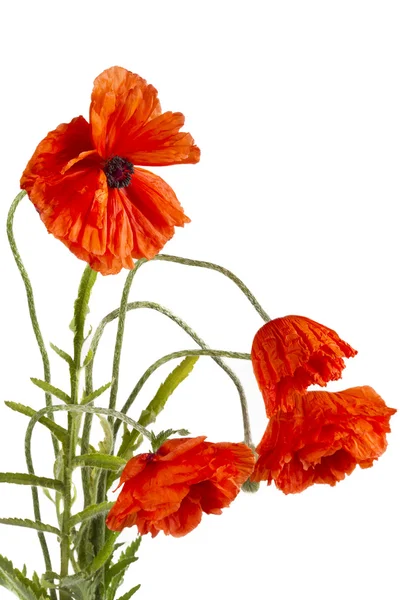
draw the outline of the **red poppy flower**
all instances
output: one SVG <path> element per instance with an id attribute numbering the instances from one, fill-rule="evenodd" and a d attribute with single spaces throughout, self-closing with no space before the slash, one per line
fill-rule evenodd
<path id="1" fill-rule="evenodd" d="M 327 382 L 339 379 L 345 366 L 343 359 L 355 356 L 357 352 L 339 337 L 336 332 L 308 318 L 299 316 L 287 316 L 272 320 L 264 325 L 257 333 L 253 342 L 251 356 L 254 372 L 264 399 L 267 415 L 271 416 L 278 410 L 290 410 L 292 406 L 292 390 L 305 391 L 309 385 L 314 384 L 325 386 Z"/>
<path id="2" fill-rule="evenodd" d="M 222 508 L 227 507 L 240 491 L 240 487 L 248 478 L 253 470 L 255 459 L 251 450 L 243 443 L 215 443 L 205 442 L 205 437 L 168 440 L 161 446 L 156 454 L 141 454 L 130 459 L 123 471 L 120 482 L 123 487 L 116 502 L 107 517 L 106 523 L 108 528 L 114 531 L 120 531 L 125 527 L 137 525 L 140 534 L 150 533 L 154 537 L 161 531 L 176 537 L 186 535 L 200 523 L 203 512 L 210 514 L 220 514 Z"/>
<path id="3" fill-rule="evenodd" d="M 124 267 L 132 270 L 134 264 L 132 258 L 153 258 L 173 235 L 175 226 L 182 226 L 189 221 L 170 186 L 158 176 L 135 165 L 158 166 L 199 162 L 200 152 L 191 135 L 180 131 L 184 123 L 183 113 L 162 112 L 156 89 L 139 76 L 119 67 L 112 67 L 98 76 L 94 83 L 90 109 L 90 124 L 81 116 L 74 119 L 68 124 L 61 124 L 41 141 L 21 177 L 21 187 L 27 191 L 49 232 L 59 239 L 79 258 L 89 263 L 92 268 L 104 274 L 117 273 Z"/>
<path id="4" fill-rule="evenodd" d="M 302 394 L 293 392 L 293 411 L 277 411 L 270 419 L 265 434 L 256 450 L 259 455 L 251 480 L 256 481 L 267 480 L 269 485 L 273 479 L 276 486 L 286 494 L 300 492 L 313 484 L 324 483 L 333 486 L 353 471 L 357 464 L 362 468 L 371 467 L 373 463 L 385 450 L 387 445 L 386 433 L 390 432 L 389 419 L 397 411 L 387 407 L 382 398 L 371 388 L 366 386 L 353 388 L 337 393 L 312 391 Z"/>

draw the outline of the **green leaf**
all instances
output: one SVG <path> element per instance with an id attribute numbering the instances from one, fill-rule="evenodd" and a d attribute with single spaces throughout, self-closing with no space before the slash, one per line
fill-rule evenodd
<path id="1" fill-rule="evenodd" d="M 62 492 L 64 488 L 62 481 L 43 477 L 39 477 L 35 475 L 28 474 L 22 473 L 0 473 L 0 483 L 8 483 L 24 485 L 36 486 L 50 488 Z"/>
<path id="2" fill-rule="evenodd" d="M 83 405 L 85 405 L 92 401 L 98 397 L 112 385 L 112 382 L 108 382 L 108 383 L 102 386 L 96 390 L 92 392 L 86 396 L 83 396 L 81 403 Z"/>
<path id="3" fill-rule="evenodd" d="M 108 539 L 95 557 L 92 562 L 87 568 L 87 572 L 91 575 L 100 569 L 107 561 L 114 551 L 114 544 L 116 540 L 119 535 L 119 532 L 112 532 Z"/>
<path id="4" fill-rule="evenodd" d="M 114 503 L 112 502 L 103 502 L 99 504 L 90 505 L 82 511 L 72 516 L 68 521 L 68 527 L 70 528 L 81 522 L 86 521 L 93 518 L 106 513 L 111 509 Z"/>
<path id="5" fill-rule="evenodd" d="M 126 463 L 125 459 L 115 456 L 107 454 L 96 453 L 92 454 L 88 454 L 77 456 L 73 459 L 73 467 L 95 467 L 104 469 L 108 470 L 119 471 L 124 467 Z"/>
<path id="6" fill-rule="evenodd" d="M 154 422 L 159 413 L 163 410 L 168 399 L 176 389 L 188 376 L 192 371 L 195 364 L 198 360 L 200 356 L 188 356 L 170 373 L 164 383 L 161 384 L 156 394 L 145 410 L 141 414 L 139 421 L 141 425 L 146 426 Z"/>
<path id="7" fill-rule="evenodd" d="M 55 345 L 51 343 L 50 342 L 50 347 L 52 348 L 55 353 L 68 363 L 69 366 L 72 367 L 74 366 L 74 362 L 72 357 L 67 353 Z"/>
<path id="8" fill-rule="evenodd" d="M 123 582 L 126 571 L 130 565 L 137 560 L 136 553 L 137 552 L 141 542 L 141 538 L 140 536 L 132 542 L 120 556 L 118 560 L 107 568 L 106 567 L 105 576 L 106 600 L 114 600 L 116 592 Z"/>
<path id="9" fill-rule="evenodd" d="M 11 525 L 29 528 L 44 532 L 53 533 L 60 536 L 61 534 L 59 529 L 50 525 L 37 521 L 32 521 L 28 519 L 12 518 L 0 518 L 0 523 L 2 524 Z"/>
<path id="10" fill-rule="evenodd" d="M 11 561 L 0 555 L 0 585 L 1 585 L 16 595 L 21 600 L 49 600 L 46 590 L 39 585 L 34 581 L 27 579 L 23 573 L 14 567 Z"/>
<path id="11" fill-rule="evenodd" d="M 118 600 L 129 600 L 133 595 L 136 591 L 138 591 L 141 586 L 141 584 L 139 584 L 127 592 L 122 596 L 120 596 Z"/>
<path id="12" fill-rule="evenodd" d="M 99 444 L 99 452 L 106 454 L 110 454 L 112 450 L 113 446 L 113 429 L 110 423 L 105 417 L 99 416 L 100 424 L 103 430 L 104 434 L 104 438 Z"/>
<path id="13" fill-rule="evenodd" d="M 39 418 L 39 422 L 45 426 L 55 435 L 57 439 L 63 443 L 66 441 L 68 434 L 67 430 L 62 427 L 50 419 L 46 417 Z M 6 405 L 13 410 L 19 413 L 27 416 L 32 417 L 36 414 L 36 411 L 30 407 L 22 404 L 10 401 L 5 401 Z"/>
<path id="14" fill-rule="evenodd" d="M 58 388 L 43 380 L 35 378 L 31 378 L 31 381 L 38 387 L 46 392 L 51 394 L 56 397 L 60 399 L 67 404 L 71 404 L 71 398 L 64 392 Z"/>
<path id="15" fill-rule="evenodd" d="M 93 600 L 96 587 L 98 583 L 98 577 L 91 577 L 85 572 L 81 572 L 81 573 L 63 578 L 60 582 L 60 589 L 69 591 L 72 598 L 76 600 Z"/>
<path id="16" fill-rule="evenodd" d="M 94 355 L 92 348 L 89 348 L 88 352 L 82 364 L 82 368 L 84 368 L 86 367 L 92 362 Z"/>
<path id="17" fill-rule="evenodd" d="M 165 441 L 171 437 L 171 435 L 178 434 L 182 436 L 186 436 L 189 435 L 189 431 L 185 429 L 174 430 L 169 428 L 168 430 L 162 431 L 158 434 L 154 434 L 154 432 L 151 432 L 151 442 L 153 453 L 157 452 L 160 447 Z"/>
<path id="18" fill-rule="evenodd" d="M 154 397 L 148 405 L 142 412 L 139 419 L 139 424 L 145 427 L 154 422 L 159 414 L 164 408 L 167 401 L 172 394 L 176 389 L 188 376 L 192 371 L 195 364 L 200 356 L 188 356 L 170 373 L 164 383 L 162 383 Z M 140 440 L 141 435 L 137 430 L 133 429 L 129 437 L 124 435 L 118 455 L 130 458 L 129 451 L 133 449 Z"/>

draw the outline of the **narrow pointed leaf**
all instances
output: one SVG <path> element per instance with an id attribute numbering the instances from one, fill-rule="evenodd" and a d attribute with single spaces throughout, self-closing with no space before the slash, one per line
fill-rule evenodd
<path id="1" fill-rule="evenodd" d="M 105 543 L 90 565 L 88 566 L 87 570 L 89 574 L 93 574 L 103 566 L 112 554 L 114 551 L 114 545 L 116 540 L 119 535 L 119 532 L 112 532 L 110 536 Z"/>
<path id="2" fill-rule="evenodd" d="M 68 363 L 68 364 L 71 368 L 74 364 L 73 358 L 67 353 L 55 345 L 51 343 L 50 342 L 50 347 L 52 348 L 55 353 Z"/>
<path id="3" fill-rule="evenodd" d="M 60 399 L 68 405 L 71 401 L 70 397 L 64 392 L 58 388 L 50 384 L 45 381 L 35 378 L 31 378 L 31 381 L 38 387 L 47 392 Z"/>
<path id="4" fill-rule="evenodd" d="M 186 379 L 193 369 L 195 364 L 199 358 L 198 356 L 188 356 L 169 374 L 164 383 L 161 384 L 156 394 L 145 410 L 142 413 L 139 419 L 139 423 L 146 426 L 154 422 L 159 413 L 163 410 L 168 399 L 180 384 Z"/>
<path id="5" fill-rule="evenodd" d="M 134 595 L 136 591 L 138 591 L 141 586 L 141 584 L 139 584 L 133 588 L 121 596 L 120 596 L 118 600 L 130 600 L 130 598 Z"/>
<path id="6" fill-rule="evenodd" d="M 199 356 L 188 356 L 169 374 L 164 383 L 161 384 L 156 394 L 146 408 L 142 412 L 139 419 L 139 424 L 145 427 L 154 422 L 159 414 L 164 408 L 167 401 L 172 394 L 176 389 L 188 376 L 192 371 L 194 366 L 199 358 Z M 118 456 L 128 456 L 128 452 L 132 449 L 138 441 L 141 435 L 137 430 L 132 430 L 130 437 L 124 436 L 121 446 L 118 452 Z"/>
<path id="7" fill-rule="evenodd" d="M 93 518 L 106 513 L 111 509 L 114 503 L 112 502 L 102 502 L 102 503 L 89 506 L 82 511 L 74 515 L 69 519 L 68 524 L 69 527 L 72 527 L 79 523 Z"/>
<path id="8" fill-rule="evenodd" d="M 99 421 L 104 433 L 104 438 L 99 444 L 99 450 L 101 453 L 108 454 L 112 451 L 113 445 L 113 429 L 110 423 L 105 417 L 99 416 Z"/>
<path id="9" fill-rule="evenodd" d="M 130 564 L 136 560 L 136 552 L 137 552 L 141 542 L 141 538 L 140 536 L 130 544 L 121 554 L 115 564 L 109 565 L 105 570 L 105 578 L 106 600 L 114 600 L 116 592 L 123 582 L 126 571 Z"/>
<path id="10" fill-rule="evenodd" d="M 90 348 L 82 364 L 83 369 L 84 368 L 88 366 L 91 362 L 93 360 L 94 354 L 92 349 Z"/>
<path id="11" fill-rule="evenodd" d="M 56 490 L 62 492 L 64 488 L 62 481 L 54 479 L 47 478 L 29 474 L 21 473 L 0 473 L 0 483 L 10 483 L 15 484 L 35 486 L 48 488 Z"/>
<path id="12" fill-rule="evenodd" d="M 109 470 L 118 471 L 125 466 L 126 462 L 125 460 L 119 457 L 106 454 L 95 453 L 93 454 L 88 454 L 84 455 L 76 456 L 73 461 L 73 467 L 95 467 L 104 469 Z"/>
<path id="13" fill-rule="evenodd" d="M 23 573 L 14 567 L 11 562 L 0 554 L 0 585 L 1 585 L 16 595 L 21 600 L 48 600 L 46 590 L 38 587 L 36 583 L 27 579 Z"/>
<path id="14" fill-rule="evenodd" d="M 98 397 L 112 385 L 112 382 L 108 382 L 108 383 L 102 386 L 96 390 L 92 392 L 86 396 L 83 397 L 82 400 L 81 404 L 84 405 L 89 404 L 87 403 L 91 402 Z"/>
<path id="15" fill-rule="evenodd" d="M 60 530 L 53 526 L 36 521 L 32 521 L 28 519 L 12 518 L 0 518 L 0 523 L 2 524 L 18 526 L 33 529 L 39 531 L 51 533 L 58 535 L 60 535 Z"/>
<path id="16" fill-rule="evenodd" d="M 57 439 L 63 443 L 66 441 L 68 434 L 67 430 L 62 427 L 47 417 L 43 417 L 38 421 L 46 427 L 55 435 Z M 15 411 L 30 417 L 33 417 L 36 413 L 36 411 L 30 407 L 22 404 L 10 401 L 5 401 L 5 404 L 10 408 Z"/>

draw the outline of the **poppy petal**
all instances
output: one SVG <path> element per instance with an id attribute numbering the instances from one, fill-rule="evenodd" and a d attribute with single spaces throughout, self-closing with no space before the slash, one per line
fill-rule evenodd
<path id="1" fill-rule="evenodd" d="M 90 133 L 90 126 L 84 118 L 81 116 L 73 119 L 70 123 L 60 125 L 54 130 L 48 133 L 46 137 L 40 142 L 28 164 L 24 171 L 20 182 L 21 188 L 26 190 L 29 196 L 36 181 L 39 179 L 48 183 L 60 181 L 66 165 L 84 153 L 93 151 L 93 146 Z"/>
<path id="2" fill-rule="evenodd" d="M 290 411 L 279 410 L 272 416 L 262 439 L 256 450 L 259 456 L 251 477 L 252 481 L 275 481 L 276 486 L 286 494 L 300 492 L 315 483 L 335 484 L 353 471 L 358 463 L 363 469 L 372 466 L 373 462 L 381 456 L 387 447 L 386 434 L 390 432 L 389 419 L 397 411 L 388 407 L 380 396 L 371 387 L 363 386 L 337 392 L 310 391 L 302 394 L 294 393 L 294 409 Z"/>
<path id="3" fill-rule="evenodd" d="M 161 114 L 161 109 L 156 89 L 139 76 L 121 67 L 115 66 L 104 71 L 95 79 L 90 108 L 90 120 L 93 142 L 100 156 L 107 158 L 115 153 L 114 147 L 117 140 L 126 137 L 126 130 L 132 134 L 150 119 Z"/>
<path id="4" fill-rule="evenodd" d="M 194 143 L 193 137 L 188 133 L 179 131 L 184 126 L 185 119 L 182 113 L 167 112 L 150 120 L 141 129 L 134 132 L 129 132 L 125 135 L 121 132 L 114 148 L 115 153 L 128 159 L 134 164 L 146 166 L 160 166 L 178 164 L 197 163 L 200 159 L 200 150 Z"/>
<path id="5" fill-rule="evenodd" d="M 335 331 L 306 317 L 296 316 L 289 316 L 275 319 L 265 324 L 257 333 L 253 342 L 251 354 L 253 369 L 265 402 L 267 415 L 271 416 L 278 409 L 289 410 L 293 408 L 291 390 L 305 391 L 309 385 L 314 384 L 325 386 L 327 382 L 339 379 L 345 366 L 343 358 L 347 358 L 355 356 L 357 352 L 348 344 L 342 340 Z"/>

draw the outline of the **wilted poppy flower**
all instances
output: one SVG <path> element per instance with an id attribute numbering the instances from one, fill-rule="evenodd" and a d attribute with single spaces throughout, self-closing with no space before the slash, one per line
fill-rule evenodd
<path id="1" fill-rule="evenodd" d="M 221 514 L 221 509 L 228 506 L 237 495 L 241 486 L 249 477 L 253 469 L 255 460 L 252 451 L 243 443 L 215 443 L 205 442 L 205 437 L 170 439 L 161 446 L 156 454 L 141 454 L 130 459 L 123 471 L 120 482 L 123 487 L 116 502 L 107 517 L 106 523 L 108 528 L 114 531 L 120 531 L 125 527 L 137 525 L 140 534 L 150 533 L 154 537 L 161 531 L 176 537 L 186 535 L 200 523 L 203 512 L 210 514 Z"/>
<path id="2" fill-rule="evenodd" d="M 387 407 L 382 398 L 370 386 L 352 388 L 338 393 L 312 391 L 303 393 L 293 392 L 294 408 L 290 411 L 278 411 L 271 417 L 264 435 L 256 450 L 259 457 L 250 480 L 259 481 L 265 480 L 270 484 L 273 480 L 276 486 L 286 494 L 300 492 L 313 484 L 324 483 L 333 486 L 353 471 L 357 464 L 362 468 L 371 467 L 373 463 L 385 450 L 387 445 L 386 433 L 390 432 L 389 419 L 397 411 Z"/>
<path id="3" fill-rule="evenodd" d="M 49 232 L 59 239 L 79 258 L 89 263 L 92 268 L 104 274 L 117 273 L 124 267 L 130 269 L 134 267 L 133 258 L 153 258 L 173 235 L 175 226 L 180 226 L 189 221 L 170 186 L 158 176 L 136 166 L 159 166 L 199 162 L 200 152 L 191 135 L 180 131 L 184 123 L 184 114 L 170 112 L 162 113 L 156 89 L 139 76 L 119 67 L 112 67 L 98 76 L 95 81 L 91 99 L 89 124 L 81 115 L 67 124 L 61 124 L 41 141 L 21 177 L 21 187 L 27 191 Z"/>
<path id="4" fill-rule="evenodd" d="M 251 356 L 254 372 L 264 399 L 267 415 L 271 416 L 278 410 L 290 410 L 292 406 L 292 390 L 305 391 L 311 383 L 325 386 L 328 381 L 340 379 L 345 364 L 343 359 L 355 356 L 357 352 L 339 337 L 335 331 L 305 317 L 297 316 L 288 316 L 272 320 L 264 325 L 257 333 L 253 342 Z"/>

